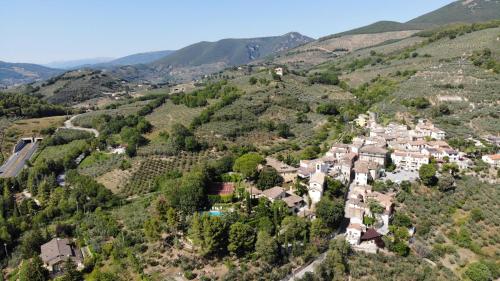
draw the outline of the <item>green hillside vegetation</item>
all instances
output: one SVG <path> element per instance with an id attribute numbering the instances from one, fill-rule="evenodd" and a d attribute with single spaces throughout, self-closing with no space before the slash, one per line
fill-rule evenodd
<path id="1" fill-rule="evenodd" d="M 0 117 L 15 117 L 36 118 L 62 115 L 66 114 L 72 110 L 60 105 L 50 104 L 34 95 L 30 95 L 17 93 L 4 93 L 0 92 Z"/>
<path id="2" fill-rule="evenodd" d="M 476 178 L 467 177 L 457 180 L 457 185 L 454 191 L 444 195 L 434 189 L 430 194 L 422 195 L 428 191 L 417 188 L 413 192 L 401 194 L 400 198 L 402 212 L 407 213 L 416 225 L 417 231 L 416 241 L 414 247 L 418 256 L 428 258 L 434 261 L 446 264 L 460 276 L 466 269 L 465 265 L 471 261 L 478 260 L 488 268 L 494 279 L 500 276 L 498 269 L 498 255 L 497 251 L 498 237 L 492 231 L 498 227 L 500 218 L 493 208 L 495 199 L 498 198 L 498 189 L 493 185 L 479 182 Z"/>

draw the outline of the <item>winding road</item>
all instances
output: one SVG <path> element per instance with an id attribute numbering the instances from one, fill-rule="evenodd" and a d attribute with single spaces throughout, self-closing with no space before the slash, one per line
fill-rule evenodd
<path id="1" fill-rule="evenodd" d="M 96 138 L 99 137 L 99 132 L 95 129 L 91 128 L 87 128 L 73 125 L 72 122 L 76 117 L 80 116 L 80 113 L 79 115 L 75 115 L 73 116 L 69 119 L 64 122 L 64 127 L 60 127 L 63 128 L 68 129 L 79 130 L 89 132 L 94 134 Z"/>

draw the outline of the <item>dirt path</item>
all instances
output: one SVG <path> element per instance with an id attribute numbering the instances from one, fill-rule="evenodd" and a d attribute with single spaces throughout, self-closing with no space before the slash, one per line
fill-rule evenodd
<path id="1" fill-rule="evenodd" d="M 72 122 L 75 118 L 79 116 L 80 115 L 77 115 L 73 116 L 64 122 L 64 127 L 60 127 L 62 128 L 78 130 L 80 130 L 92 133 L 94 134 L 96 138 L 99 137 L 99 132 L 95 129 L 91 128 L 87 128 L 76 126 L 73 125 Z"/>

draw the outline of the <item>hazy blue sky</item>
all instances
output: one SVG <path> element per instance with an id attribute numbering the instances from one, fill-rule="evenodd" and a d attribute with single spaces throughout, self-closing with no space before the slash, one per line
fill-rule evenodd
<path id="1" fill-rule="evenodd" d="M 293 30 L 315 38 L 362 26 L 380 20 L 405 21 L 450 3 L 452 0 L 419 0 L 415 1 L 397 0 L 262 0 L 245 1 L 241 0 L 182 0 L 177 1 L 145 0 L 139 1 L 117 0 L 0 0 L 0 61 L 45 63 L 53 61 L 98 57 L 117 57 L 139 52 L 158 50 L 177 49 L 199 41 L 214 41 L 224 38 L 236 38 L 280 35 Z"/>

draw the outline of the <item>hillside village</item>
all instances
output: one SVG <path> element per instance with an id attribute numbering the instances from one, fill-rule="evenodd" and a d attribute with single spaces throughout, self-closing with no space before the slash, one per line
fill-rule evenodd
<path id="1" fill-rule="evenodd" d="M 455 164 L 461 170 L 467 169 L 472 165 L 472 161 L 466 157 L 465 153 L 454 150 L 445 141 L 446 133 L 435 126 L 429 120 L 418 120 L 411 130 L 407 125 L 391 123 L 384 126 L 377 123 L 375 114 L 371 113 L 368 115 L 362 114 L 354 122 L 367 131 L 367 136 L 359 136 L 354 138 L 351 144 L 335 143 L 323 157 L 311 160 L 301 160 L 298 169 L 270 157 L 266 158 L 266 164 L 275 169 L 284 179 L 285 183 L 303 179 L 307 182 L 307 194 L 301 197 L 290 191 L 278 186 L 262 191 L 253 186 L 251 191 L 254 198 L 265 197 L 271 201 L 283 200 L 294 214 L 314 219 L 315 206 L 321 199 L 325 188 L 326 178 L 330 177 L 341 182 L 349 187 L 345 199 L 345 217 L 348 222 L 345 232 L 346 239 L 355 249 L 373 253 L 384 247 L 381 237 L 389 232 L 389 226 L 394 210 L 393 206 L 395 193 L 388 192 L 384 193 L 373 190 L 372 183 L 376 181 L 410 182 L 419 178 L 418 171 L 423 165 L 427 165 L 433 161 L 439 165 L 447 163 Z M 373 204 L 382 206 L 381 213 L 374 213 Z M 376 221 L 366 225 L 366 217 L 374 217 Z"/>

